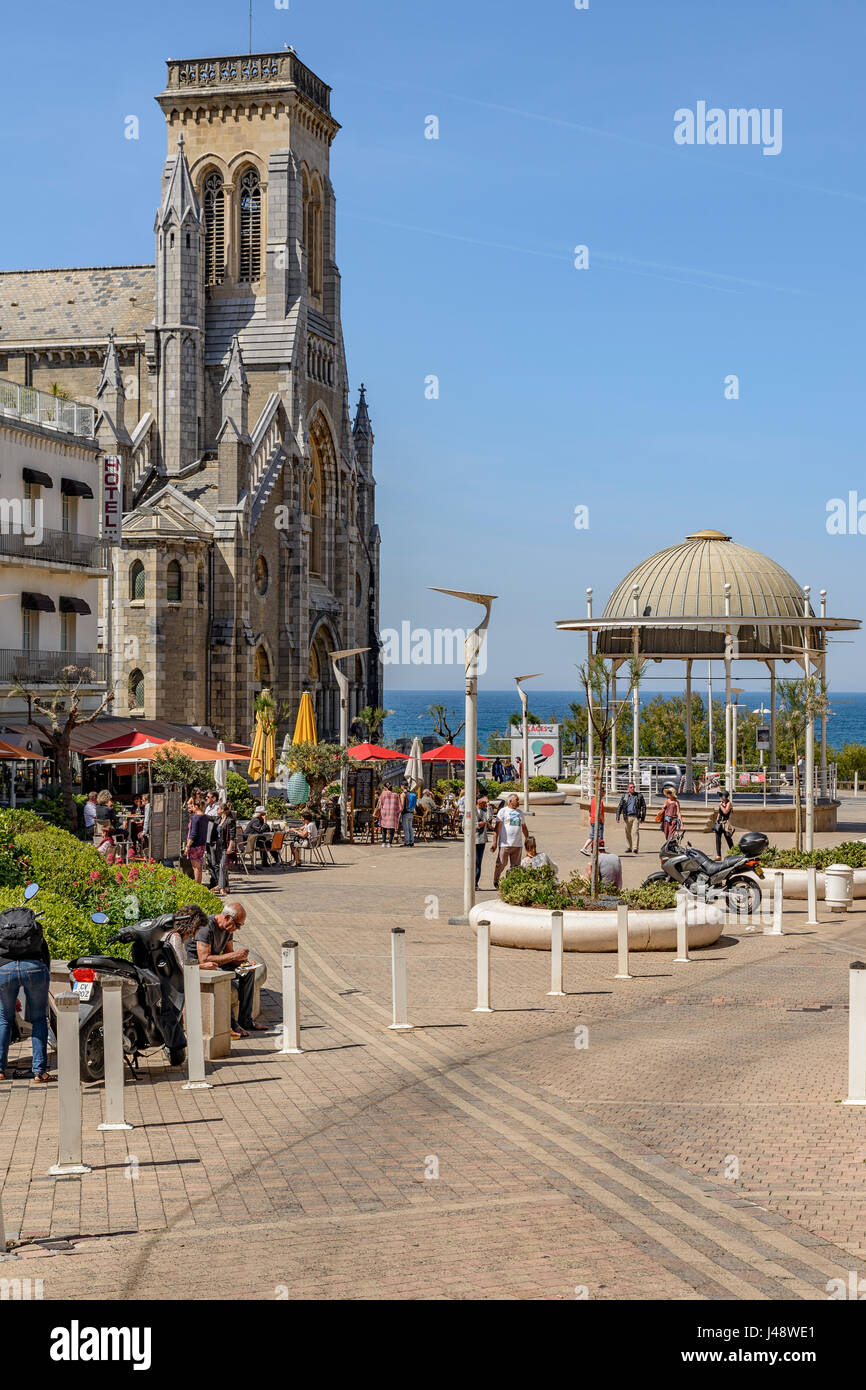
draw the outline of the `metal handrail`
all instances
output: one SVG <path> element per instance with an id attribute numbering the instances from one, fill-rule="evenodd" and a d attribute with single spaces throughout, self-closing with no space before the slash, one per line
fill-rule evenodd
<path id="1" fill-rule="evenodd" d="M 0 554 L 33 559 L 47 559 L 94 568 L 104 568 L 106 563 L 106 547 L 98 537 L 72 532 L 43 528 L 31 533 L 23 530 L 0 528 Z"/>
<path id="2" fill-rule="evenodd" d="M 90 669 L 94 674 L 94 683 L 102 683 L 107 679 L 108 665 L 108 654 L 100 652 L 64 652 L 37 650 L 0 649 L 0 683 L 19 681 L 22 685 L 56 683 L 64 669 L 72 667 L 79 670 Z"/>
<path id="3" fill-rule="evenodd" d="M 26 422 L 38 424 L 88 438 L 95 437 L 96 411 L 93 407 L 5 379 L 0 379 L 0 413 Z"/>

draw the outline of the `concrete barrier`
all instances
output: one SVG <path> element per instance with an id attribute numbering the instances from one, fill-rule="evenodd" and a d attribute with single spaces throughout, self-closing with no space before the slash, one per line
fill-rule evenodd
<path id="1" fill-rule="evenodd" d="M 764 871 L 766 878 L 772 882 L 772 878 L 777 872 L 782 875 L 784 896 L 789 899 L 804 900 L 808 899 L 808 871 L 804 868 L 787 868 L 777 869 L 772 866 L 765 866 Z M 854 868 L 853 873 L 854 899 L 866 898 L 866 868 Z M 817 871 L 817 895 L 819 900 L 825 900 L 825 884 L 823 871 Z"/>
<path id="2" fill-rule="evenodd" d="M 480 921 L 490 921 L 490 944 L 525 949 L 551 950 L 552 913 L 547 910 L 514 906 L 497 899 L 477 903 L 470 913 L 470 925 L 475 929 Z M 617 910 L 600 909 L 588 911 L 566 911 L 563 915 L 564 950 L 569 951 L 614 952 L 618 949 Z M 676 909 L 653 911 L 630 909 L 628 915 L 628 948 L 635 951 L 656 950 L 674 950 L 677 945 Z M 714 944 L 722 933 L 724 922 L 724 909 L 693 902 L 687 908 L 688 947 L 697 948 Z"/>

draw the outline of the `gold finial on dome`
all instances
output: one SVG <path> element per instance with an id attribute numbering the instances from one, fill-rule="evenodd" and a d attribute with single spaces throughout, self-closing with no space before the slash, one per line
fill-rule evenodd
<path id="1" fill-rule="evenodd" d="M 713 529 L 706 529 L 690 534 L 685 538 L 688 540 L 695 539 L 729 541 L 733 538 L 729 535 Z"/>

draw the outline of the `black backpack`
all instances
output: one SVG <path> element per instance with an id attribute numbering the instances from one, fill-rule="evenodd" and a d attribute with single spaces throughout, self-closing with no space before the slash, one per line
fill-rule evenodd
<path id="1" fill-rule="evenodd" d="M 0 955 L 13 960 L 32 959 L 41 957 L 44 940 L 42 929 L 35 913 L 28 906 L 8 909 L 0 914 Z"/>

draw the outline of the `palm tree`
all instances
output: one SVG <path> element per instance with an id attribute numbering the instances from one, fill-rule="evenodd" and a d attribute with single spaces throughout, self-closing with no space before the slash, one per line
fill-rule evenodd
<path id="1" fill-rule="evenodd" d="M 638 684 L 643 670 L 643 662 L 632 657 L 629 661 L 629 685 L 625 696 L 614 703 L 612 697 L 613 665 L 596 652 L 588 658 L 587 663 L 578 667 L 578 673 L 585 692 L 585 705 L 599 746 L 599 755 L 595 784 L 591 791 L 595 796 L 596 812 L 591 864 L 591 897 L 597 896 L 598 872 L 598 849 L 601 822 L 599 814 L 603 804 L 607 751 L 612 733 L 623 713 L 630 703 L 632 692 Z"/>

